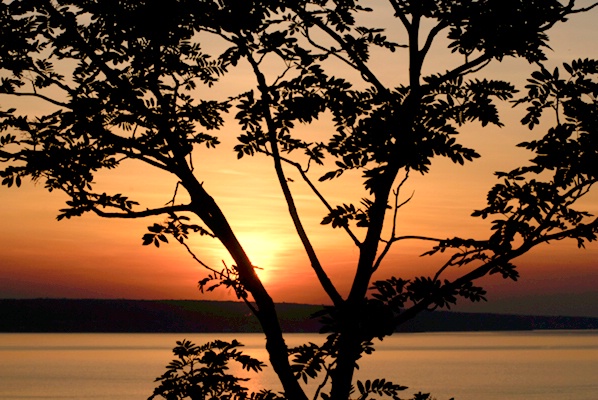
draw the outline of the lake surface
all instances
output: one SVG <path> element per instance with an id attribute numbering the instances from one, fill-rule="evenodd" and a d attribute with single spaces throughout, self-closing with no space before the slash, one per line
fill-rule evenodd
<path id="1" fill-rule="evenodd" d="M 360 362 L 359 378 L 363 380 L 381 377 L 409 387 L 403 397 L 407 397 L 418 391 L 430 392 L 439 400 L 446 400 L 453 396 L 457 400 L 534 400 L 596 400 L 598 391 L 598 331 L 534 331 L 530 332 L 470 333 L 433 333 L 397 334 L 377 344 L 377 351 Z M 173 358 L 171 350 L 177 340 L 186 338 L 198 344 L 216 339 L 229 340 L 236 338 L 246 345 L 243 351 L 267 362 L 263 336 L 256 334 L 0 334 L 0 400 L 42 399 L 47 400 L 79 399 L 84 400 L 122 400 L 147 399 L 155 386 L 153 380 L 164 372 L 164 367 Z M 257 389 L 264 387 L 278 389 L 275 377 L 268 369 L 260 374 L 249 374 L 250 384 Z M 322 336 L 311 334 L 292 334 L 287 337 L 290 346 L 311 341 L 320 344 Z"/>

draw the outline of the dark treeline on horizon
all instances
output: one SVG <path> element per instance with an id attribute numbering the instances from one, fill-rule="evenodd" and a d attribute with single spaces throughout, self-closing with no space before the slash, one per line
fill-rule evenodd
<path id="1" fill-rule="evenodd" d="M 243 303 L 228 301 L 160 300 L 63 299 L 0 299 L 0 332 L 88 332 L 173 333 L 184 332 L 195 333 L 226 332 L 251 333 L 260 332 L 258 320 L 249 313 Z M 419 318 L 401 326 L 400 332 L 484 331 L 531 330 L 538 329 L 598 329 L 598 318 L 576 317 L 535 316 L 437 311 L 425 313 Z M 322 308 L 315 305 L 281 303 L 277 305 L 283 330 L 287 332 L 312 333 L 320 331 L 321 325 L 316 319 L 308 317 Z"/>

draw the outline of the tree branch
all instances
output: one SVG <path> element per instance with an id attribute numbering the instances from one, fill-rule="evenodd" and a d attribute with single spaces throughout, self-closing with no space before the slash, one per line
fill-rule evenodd
<path id="1" fill-rule="evenodd" d="M 127 81 L 120 78 L 120 71 L 116 71 L 109 67 L 95 51 L 89 45 L 80 33 L 76 23 L 68 19 L 55 8 L 51 1 L 47 0 L 43 0 L 50 15 L 58 20 L 61 25 L 75 38 L 75 42 L 80 46 L 80 51 L 90 58 L 93 63 L 106 77 L 106 79 L 116 87 L 122 88 L 121 93 L 123 93 L 132 104 L 136 104 L 140 106 L 138 109 L 143 109 L 144 107 L 142 100 L 131 94 L 130 88 Z M 112 138 L 117 141 L 125 139 L 113 134 L 112 132 L 107 131 Z M 149 163 L 164 170 L 159 164 Z M 166 160 L 162 160 L 166 166 Z M 168 172 L 173 172 L 170 168 Z M 66 109 L 70 107 L 65 105 Z"/>
<path id="2" fill-rule="evenodd" d="M 318 400 L 320 396 L 319 395 L 321 391 L 326 385 L 330 376 L 331 371 L 334 364 L 333 362 L 330 366 L 328 366 L 324 365 L 323 367 L 326 371 L 325 377 L 322 381 L 318 386 L 314 394 L 313 400 Z"/>
<path id="3" fill-rule="evenodd" d="M 120 85 L 124 83 L 122 79 L 120 79 L 120 74 L 109 67 L 95 51 L 95 50 L 91 48 L 79 31 L 76 21 L 67 19 L 59 10 L 57 10 L 50 0 L 42 0 L 45 4 L 48 13 L 60 23 L 68 32 L 72 34 L 75 40 L 81 48 L 85 55 L 91 59 L 92 61 L 104 74 L 113 84 Z"/>
<path id="4" fill-rule="evenodd" d="M 227 278 L 222 272 L 215 269 L 209 266 L 197 257 L 195 253 L 191 249 L 184 241 L 179 241 L 180 244 L 184 246 L 186 250 L 196 262 L 200 264 L 204 268 L 210 271 L 221 278 Z M 258 311 L 254 306 L 245 296 L 240 296 L 238 292 L 235 289 L 236 297 L 244 301 L 247 306 L 251 311 L 256 316 Z M 229 268 L 225 266 L 227 269 Z"/>
<path id="5" fill-rule="evenodd" d="M 67 85 L 63 83 L 48 76 L 34 64 L 32 64 L 32 71 L 43 77 L 45 79 L 50 81 L 54 84 L 68 93 L 72 96 L 74 95 L 75 91 Z"/>
<path id="6" fill-rule="evenodd" d="M 68 104 L 58 101 L 44 95 L 34 92 L 12 92 L 14 93 L 9 93 L 9 95 L 19 96 L 34 97 L 42 99 L 54 105 L 68 109 L 72 109 Z"/>
<path id="7" fill-rule="evenodd" d="M 407 309 L 395 317 L 394 321 L 397 326 L 413 318 L 422 311 L 426 310 L 435 300 L 441 297 L 445 293 L 449 293 L 467 283 L 480 278 L 486 275 L 494 268 L 500 265 L 508 262 L 524 254 L 537 245 L 554 240 L 562 240 L 568 237 L 575 237 L 575 232 L 579 232 L 589 228 L 594 231 L 598 230 L 598 217 L 588 224 L 581 224 L 575 228 L 550 235 L 548 235 L 536 240 L 523 243 L 520 247 L 502 255 L 497 256 L 489 261 L 441 288 L 440 292 L 435 296 L 431 296 Z"/>
<path id="8" fill-rule="evenodd" d="M 296 168 L 299 172 L 303 180 L 307 183 L 310 188 L 318 198 L 328 210 L 330 212 L 334 211 L 332 207 L 312 182 L 307 175 L 300 164 L 296 162 L 284 157 L 280 157 L 281 161 L 282 161 Z M 361 243 L 356 236 L 351 230 L 349 226 L 345 224 L 342 227 L 347 233 L 353 241 L 356 246 L 360 248 Z M 267 155 L 272 156 L 272 153 L 267 150 L 259 150 Z"/>
<path id="9" fill-rule="evenodd" d="M 364 62 L 351 51 L 351 49 L 343 38 L 336 32 L 328 26 L 320 19 L 305 11 L 298 9 L 294 9 L 305 21 L 310 22 L 317 26 L 321 29 L 340 45 L 343 50 L 347 52 L 355 64 L 356 69 L 361 73 L 365 80 L 372 84 L 381 93 L 385 93 L 389 91 L 378 79 L 372 71 L 366 66 Z"/>
<path id="10" fill-rule="evenodd" d="M 311 264 L 323 288 L 336 306 L 343 304 L 343 300 L 324 270 L 306 233 L 298 214 L 292 194 L 288 186 L 287 180 L 281 165 L 281 161 L 276 138 L 276 129 L 270 111 L 269 105 L 272 101 L 264 101 L 264 114 L 268 129 L 268 135 L 277 176 L 286 201 L 291 218 L 295 226 L 297 232 L 305 249 Z M 263 96 L 268 96 L 268 87 L 264 76 L 258 66 L 251 53 L 247 52 L 246 56 L 252 67 L 258 81 L 258 87 Z"/>
<path id="11" fill-rule="evenodd" d="M 563 12 L 561 12 L 560 17 L 563 18 L 570 14 L 574 14 L 581 13 L 589 11 L 598 6 L 598 2 L 591 5 L 590 6 L 577 9 L 574 8 L 575 4 L 575 0 L 570 0 L 566 7 L 565 6 Z M 552 28 L 560 20 L 554 20 L 539 28 L 541 32 Z"/>
<path id="12" fill-rule="evenodd" d="M 445 264 L 438 270 L 433 279 L 435 282 L 440 276 L 448 267 L 456 265 L 463 265 L 464 261 L 463 259 L 469 255 L 477 253 L 481 254 L 485 249 L 477 249 L 462 252 L 461 253 L 453 254 Z M 460 262 L 454 262 L 459 259 L 462 260 Z"/>
<path id="13" fill-rule="evenodd" d="M 395 16 L 399 18 L 403 24 L 405 28 L 409 31 L 411 28 L 411 24 L 410 22 L 401 8 L 399 4 L 399 0 L 389 0 L 395 11 Z"/>
<path id="14" fill-rule="evenodd" d="M 562 202 L 556 201 L 554 202 L 550 210 L 546 214 L 542 221 L 538 221 L 539 224 L 530 236 L 534 238 L 539 238 L 544 229 L 548 228 L 553 216 L 557 213 L 562 206 L 567 207 L 572 205 L 580 198 L 590 190 L 596 180 L 590 180 L 592 181 L 583 182 L 575 186 L 558 198 Z M 570 197 L 572 198 L 567 201 L 564 200 Z"/>
<path id="15" fill-rule="evenodd" d="M 430 237 L 415 235 L 406 235 L 402 236 L 399 236 L 392 239 L 393 244 L 395 242 L 406 240 L 419 240 L 426 241 L 441 242 L 446 241 L 446 239 L 442 239 Z"/>
<path id="16" fill-rule="evenodd" d="M 99 216 L 106 218 L 117 218 L 132 219 L 158 215 L 170 213 L 175 212 L 191 212 L 192 208 L 190 204 L 188 205 L 182 205 L 170 206 L 152 209 L 148 209 L 144 211 L 116 212 L 106 212 L 97 208 L 95 205 L 90 209 Z"/>
<path id="17" fill-rule="evenodd" d="M 448 71 L 442 76 L 438 78 L 434 79 L 433 84 L 424 85 L 424 89 L 432 90 L 438 87 L 444 83 L 453 79 L 460 75 L 464 75 L 470 73 L 475 72 L 477 67 L 492 60 L 492 56 L 487 54 L 483 54 L 471 61 L 469 61 L 454 69 L 450 71 Z"/>
<path id="18" fill-rule="evenodd" d="M 341 56 L 337 51 L 333 51 L 320 45 L 314 41 L 311 37 L 307 28 L 305 28 L 305 32 L 303 36 L 307 39 L 310 44 L 316 48 L 322 51 L 327 55 L 331 55 L 337 58 L 346 64 L 350 67 L 356 70 L 360 70 L 358 66 L 346 58 Z"/>
<path id="19" fill-rule="evenodd" d="M 446 21 L 442 21 L 433 28 L 430 31 L 427 37 L 426 41 L 424 45 L 420 51 L 420 59 L 422 59 L 423 60 L 426 56 L 437 34 L 447 27 L 448 27 L 448 23 Z"/>
<path id="20" fill-rule="evenodd" d="M 407 169 L 405 176 L 399 184 L 397 188 L 394 193 L 395 199 L 393 214 L 393 222 L 391 234 L 391 238 L 386 244 L 382 252 L 378 258 L 375 262 L 373 266 L 373 270 L 376 271 L 380 266 L 382 261 L 390 249 L 393 243 L 394 243 L 392 239 L 395 238 L 396 233 L 397 223 L 398 210 L 412 199 L 413 194 L 406 200 L 400 204 L 398 203 L 398 199 L 400 192 L 400 190 L 407 180 L 409 176 L 409 170 Z"/>
<path id="21" fill-rule="evenodd" d="M 598 2 L 595 3 L 587 7 L 576 9 L 571 8 L 570 13 L 580 13 L 589 11 L 597 7 L 598 7 Z M 571 3 L 574 3 L 574 1 L 571 1 Z"/>
<path id="22" fill-rule="evenodd" d="M 10 153 L 0 149 L 0 157 L 2 162 L 7 162 L 10 160 L 15 160 L 26 161 L 26 158 L 23 156 L 22 151 L 20 151 L 16 153 Z"/>
<path id="23" fill-rule="evenodd" d="M 171 168 L 167 165 L 162 162 L 157 161 L 147 157 L 147 156 L 127 150 L 122 150 L 122 153 L 129 158 L 134 159 L 136 159 L 144 162 L 150 165 L 168 172 L 173 172 Z"/>
<path id="24" fill-rule="evenodd" d="M 192 199 L 193 212 L 200 217 L 207 226 L 223 244 L 235 262 L 240 282 L 253 297 L 257 306 L 255 313 L 261 325 L 266 337 L 266 349 L 270 357 L 270 361 L 274 370 L 279 377 L 285 392 L 286 397 L 290 400 L 307 400 L 305 393 L 295 378 L 288 359 L 288 349 L 283 336 L 275 305 L 272 299 L 256 273 L 255 269 L 245 251 L 236 237 L 228 221 L 215 201 L 205 190 L 202 185 L 198 182 L 190 171 L 186 171 L 181 181 L 190 194 Z"/>
<path id="25" fill-rule="evenodd" d="M 582 232 L 588 229 L 595 231 L 598 230 L 598 217 L 591 222 L 587 224 L 579 224 L 573 228 L 565 230 L 549 235 L 545 235 L 530 242 L 529 248 L 535 247 L 537 245 L 551 241 L 555 240 L 557 241 L 562 240 L 568 238 L 575 237 L 575 234 Z M 518 249 L 525 248 L 523 243 Z M 524 250 L 528 251 L 529 249 Z"/>

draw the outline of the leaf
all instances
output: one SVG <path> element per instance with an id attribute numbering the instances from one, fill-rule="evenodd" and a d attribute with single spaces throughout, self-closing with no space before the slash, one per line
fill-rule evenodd
<path id="1" fill-rule="evenodd" d="M 142 239 L 143 241 L 143 243 L 141 243 L 145 246 L 146 245 L 152 244 L 154 240 L 154 235 L 152 234 L 145 234 Z"/>
<path id="2" fill-rule="evenodd" d="M 357 386 L 359 391 L 362 395 L 367 393 L 365 388 L 363 384 L 359 379 L 357 382 Z"/>

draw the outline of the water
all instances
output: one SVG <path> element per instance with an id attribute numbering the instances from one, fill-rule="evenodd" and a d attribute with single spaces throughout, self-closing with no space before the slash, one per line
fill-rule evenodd
<path id="1" fill-rule="evenodd" d="M 398 334 L 379 343 L 375 353 L 360 362 L 359 379 L 385 378 L 409 387 L 404 397 L 418 391 L 430 392 L 440 400 L 454 397 L 458 400 L 534 400 L 595 400 L 598 392 L 598 331 L 537 331 L 533 332 L 487 333 L 446 333 Z M 171 350 L 177 340 L 186 338 L 198 344 L 215 339 L 229 340 L 236 338 L 246 345 L 244 351 L 262 360 L 267 361 L 262 335 L 253 334 L 0 334 L 0 399 L 7 400 L 37 399 L 52 400 L 76 399 L 87 400 L 122 400 L 145 399 L 151 394 L 155 386 L 153 379 L 164 372 L 164 367 L 172 358 Z M 266 387 L 277 389 L 276 378 L 269 368 L 265 373 L 248 375 L 254 388 Z M 287 338 L 290 346 L 310 341 L 318 343 L 323 339 L 317 335 L 293 334 Z"/>

